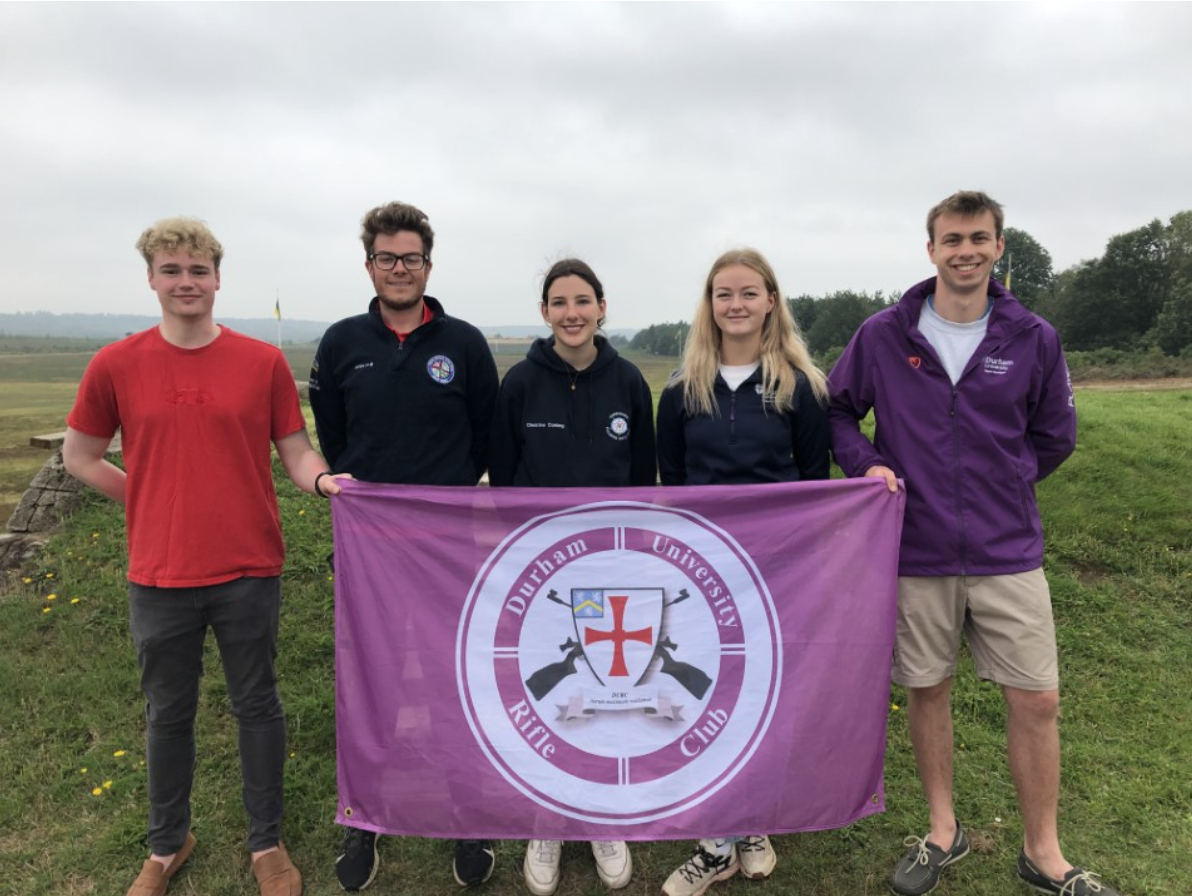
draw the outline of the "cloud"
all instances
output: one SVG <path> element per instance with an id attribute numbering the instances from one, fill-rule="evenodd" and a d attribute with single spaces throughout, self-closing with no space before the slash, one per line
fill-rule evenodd
<path id="1" fill-rule="evenodd" d="M 636 326 L 688 317 L 713 257 L 730 246 L 753 244 L 769 256 L 790 294 L 901 288 L 932 273 L 923 250 L 925 210 L 956 188 L 983 188 L 1007 205 L 1008 224 L 1030 231 L 1062 268 L 1101 253 L 1108 237 L 1189 207 L 1185 159 L 1192 157 L 1192 114 L 1184 96 L 1192 68 L 1184 43 L 1192 18 L 1187 4 L 206 4 L 0 5 L 0 257 L 2 310 L 154 312 L 132 244 L 145 225 L 168 214 L 193 213 L 209 221 L 228 251 L 217 309 L 228 317 L 267 316 L 279 290 L 287 317 L 330 320 L 362 310 L 370 294 L 357 234 L 365 210 L 395 198 L 426 209 L 439 236 L 430 291 L 453 313 L 487 326 L 535 321 L 538 277 L 558 256 L 577 253 L 594 264 L 608 290 L 612 326 Z"/>

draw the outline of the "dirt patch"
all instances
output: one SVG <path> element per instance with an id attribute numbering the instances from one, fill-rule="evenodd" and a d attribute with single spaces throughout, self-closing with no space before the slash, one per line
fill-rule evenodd
<path id="1" fill-rule="evenodd" d="M 1075 381 L 1072 385 L 1077 389 L 1085 389 L 1093 391 L 1169 391 L 1192 390 L 1192 379 L 1176 377 L 1170 378 L 1102 380 Z"/>

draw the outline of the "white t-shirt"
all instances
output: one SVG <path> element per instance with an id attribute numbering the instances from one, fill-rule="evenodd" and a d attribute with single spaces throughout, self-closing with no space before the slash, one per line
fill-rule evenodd
<path id="1" fill-rule="evenodd" d="M 747 380 L 760 365 L 760 361 L 745 365 L 719 365 L 719 373 L 729 387 L 734 393 L 740 385 Z"/>
<path id="2" fill-rule="evenodd" d="M 957 383 L 969 361 L 985 336 L 992 304 L 991 299 L 981 319 L 968 323 L 957 323 L 942 318 L 934 309 L 934 297 L 930 296 L 923 306 L 918 325 L 920 330 L 940 358 L 953 385 Z"/>

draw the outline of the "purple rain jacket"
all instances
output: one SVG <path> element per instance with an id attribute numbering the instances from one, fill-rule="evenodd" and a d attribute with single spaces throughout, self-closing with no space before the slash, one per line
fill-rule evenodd
<path id="1" fill-rule="evenodd" d="M 1007 289 L 991 279 L 989 293 L 994 300 L 987 331 L 955 387 L 918 325 L 921 308 L 936 287 L 934 277 L 911 288 L 898 303 L 863 322 L 831 372 L 829 418 L 835 459 L 849 477 L 861 477 L 872 465 L 886 465 L 905 481 L 907 499 L 899 566 L 901 576 L 989 575 L 1025 572 L 1042 566 L 1043 538 L 1034 485 L 1055 470 L 1075 450 L 1076 414 L 1073 393 L 1059 337 L 1051 325 L 1022 306 Z M 859 421 L 873 408 L 876 427 L 872 444 L 859 430 Z"/>

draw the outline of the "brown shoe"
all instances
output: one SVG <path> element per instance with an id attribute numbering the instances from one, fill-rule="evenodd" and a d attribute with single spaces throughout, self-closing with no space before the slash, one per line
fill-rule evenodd
<path id="1" fill-rule="evenodd" d="M 140 873 L 129 890 L 126 896 L 164 896 L 172 878 L 192 854 L 196 844 L 193 834 L 188 831 L 185 841 L 168 866 L 164 867 L 161 863 L 151 859 L 145 861 Z"/>
<path id="2" fill-rule="evenodd" d="M 253 871 L 259 885 L 261 896 L 301 896 L 303 889 L 301 875 L 290 860 L 283 844 L 279 842 L 277 850 L 263 855 L 252 863 Z"/>

